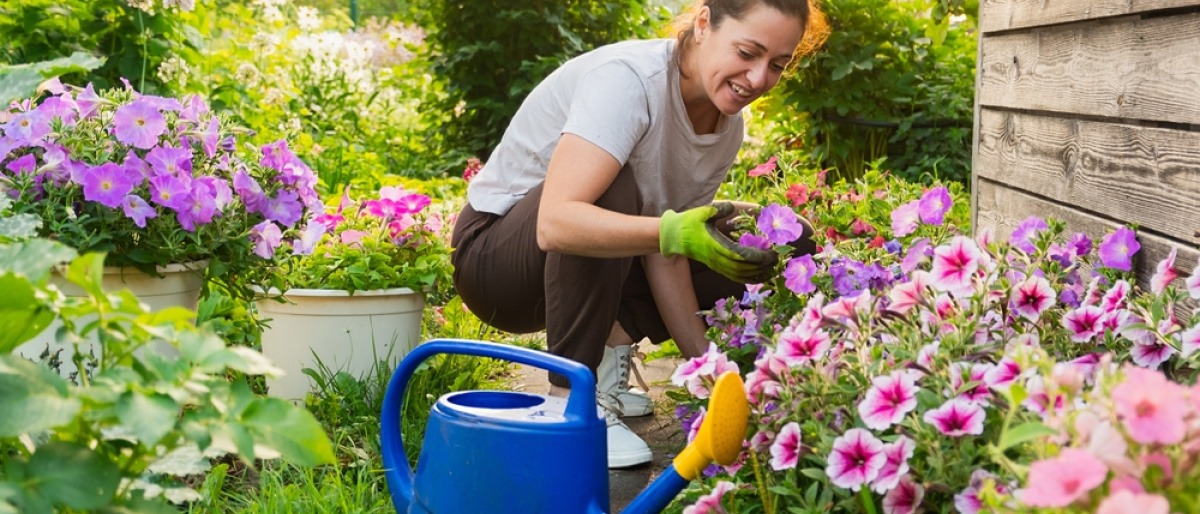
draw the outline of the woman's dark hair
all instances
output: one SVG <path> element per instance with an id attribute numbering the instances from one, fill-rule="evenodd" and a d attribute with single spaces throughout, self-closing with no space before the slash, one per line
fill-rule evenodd
<path id="1" fill-rule="evenodd" d="M 823 44 L 829 33 L 829 27 L 827 19 L 814 0 L 697 0 L 688 15 L 680 16 L 676 23 L 677 33 L 676 60 L 682 59 L 682 52 L 686 50 L 694 38 L 694 19 L 701 7 L 708 7 L 710 12 L 710 25 L 715 30 L 728 16 L 740 21 L 753 8 L 760 5 L 772 8 L 786 15 L 795 16 L 801 20 L 803 28 L 803 38 L 793 53 L 793 57 L 799 57 L 812 53 Z"/>

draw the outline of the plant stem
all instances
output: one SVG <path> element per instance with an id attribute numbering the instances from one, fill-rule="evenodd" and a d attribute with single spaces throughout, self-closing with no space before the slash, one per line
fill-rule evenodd
<path id="1" fill-rule="evenodd" d="M 876 512 L 872 496 L 870 492 L 869 488 L 864 486 L 860 490 L 860 496 L 863 502 L 864 507 L 868 514 L 876 514 Z"/>
<path id="2" fill-rule="evenodd" d="M 765 477 L 762 472 L 761 465 L 757 457 L 757 452 L 752 449 L 748 451 L 753 470 L 758 491 L 764 509 L 764 513 L 769 514 L 774 514 L 775 510 L 767 490 L 765 481 Z"/>

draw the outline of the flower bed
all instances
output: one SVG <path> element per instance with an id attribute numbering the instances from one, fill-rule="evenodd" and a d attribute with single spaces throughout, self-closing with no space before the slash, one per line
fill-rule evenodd
<path id="1" fill-rule="evenodd" d="M 961 233 L 963 200 L 947 188 L 890 188 L 886 178 L 868 176 L 867 182 L 826 186 L 821 179 L 788 186 L 787 198 L 802 189 L 809 198 L 855 198 L 859 207 L 867 203 L 875 216 L 840 217 L 834 225 L 818 218 L 822 249 L 816 256 L 789 256 L 796 203 L 767 206 L 741 240 L 781 251 L 778 277 L 707 312 L 712 342 L 708 353 L 683 365 L 672 378 L 689 392 L 678 411 L 686 431 L 697 427 L 708 385 L 723 369 L 743 371 L 753 409 L 750 436 L 741 461 L 727 468 L 712 468 L 702 496 L 684 512 L 808 512 L 1027 511 L 1043 508 L 1126 513 L 1134 505 L 1151 512 L 1196 511 L 1200 431 L 1200 389 L 1190 387 L 1200 335 L 1196 316 L 1182 316 L 1184 297 L 1200 298 L 1200 273 L 1183 280 L 1171 256 L 1160 264 L 1147 292 L 1134 285 L 1129 264 L 1139 249 L 1134 232 L 1123 227 L 1095 241 L 1083 234 L 1066 234 L 1059 222 L 1032 217 L 1022 222 L 1005 242 L 986 232 L 971 238 Z"/>

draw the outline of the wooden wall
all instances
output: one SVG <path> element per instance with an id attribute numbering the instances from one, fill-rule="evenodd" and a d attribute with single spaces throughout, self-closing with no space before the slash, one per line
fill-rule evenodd
<path id="1" fill-rule="evenodd" d="M 980 30 L 973 167 L 973 216 L 977 230 L 988 227 L 999 237 L 1007 237 L 1018 222 L 1031 215 L 1062 219 L 1070 230 L 1084 231 L 1097 238 L 1123 224 L 1136 225 L 1142 247 L 1134 266 L 1143 286 L 1172 247 L 1179 248 L 1177 267 L 1186 275 L 1196 266 L 1200 250 L 1200 0 L 980 0 Z"/>

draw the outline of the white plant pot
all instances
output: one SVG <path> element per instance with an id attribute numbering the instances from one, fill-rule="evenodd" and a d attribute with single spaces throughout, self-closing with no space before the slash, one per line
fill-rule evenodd
<path id="1" fill-rule="evenodd" d="M 262 335 L 262 353 L 274 364 L 285 372 L 285 376 L 267 379 L 268 393 L 273 396 L 293 400 L 302 400 L 315 384 L 301 371 L 305 368 L 318 369 L 318 361 L 332 372 L 346 372 L 357 378 L 367 376 L 379 362 L 384 361 L 390 369 L 419 343 L 424 303 L 423 295 L 408 288 L 356 291 L 352 296 L 346 290 L 292 289 L 283 294 L 286 304 L 270 299 L 258 300 L 257 306 L 262 317 L 270 319 L 269 326 Z"/>
<path id="2" fill-rule="evenodd" d="M 104 267 L 101 286 L 106 293 L 111 293 L 124 289 L 130 290 L 152 312 L 175 306 L 183 307 L 195 312 L 203 281 L 202 271 L 207 265 L 206 261 L 176 264 L 156 269 L 163 277 L 150 276 L 134 268 Z M 56 320 L 37 336 L 19 346 L 15 352 L 36 361 L 47 348 L 52 353 L 62 349 L 60 373 L 66 376 L 76 371 L 72 358 L 74 350 L 70 343 L 59 343 L 56 338 L 56 333 L 63 324 Z M 49 281 L 68 297 L 84 297 L 89 296 L 84 290 L 57 273 L 52 273 Z M 95 351 L 95 337 L 80 343 L 80 350 L 85 353 Z M 163 343 L 157 346 L 157 351 L 171 355 L 177 350 Z"/>

